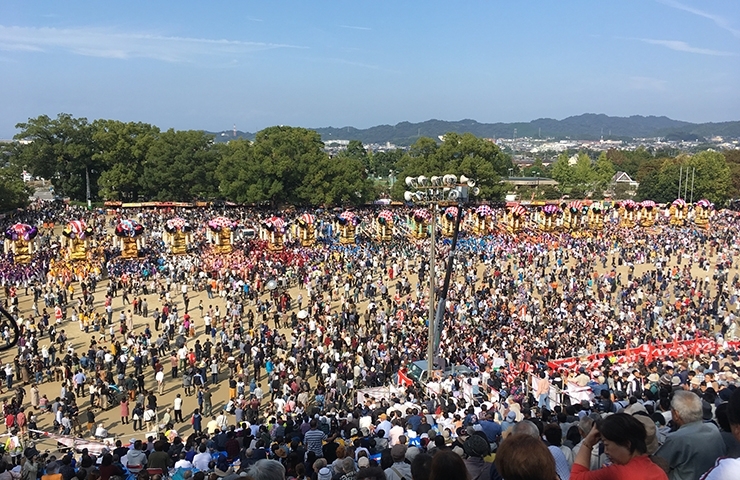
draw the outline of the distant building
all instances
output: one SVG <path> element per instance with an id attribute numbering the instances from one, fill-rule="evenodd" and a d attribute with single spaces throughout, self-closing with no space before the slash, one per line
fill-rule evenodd
<path id="1" fill-rule="evenodd" d="M 502 183 L 509 183 L 516 187 L 523 186 L 534 187 L 555 186 L 559 185 L 557 181 L 553 179 L 544 177 L 508 177 L 501 180 Z"/>
<path id="2" fill-rule="evenodd" d="M 637 192 L 640 183 L 634 180 L 625 172 L 619 170 L 612 178 L 607 189 L 614 195 L 615 193 L 622 192 L 629 196 L 634 196 Z"/>

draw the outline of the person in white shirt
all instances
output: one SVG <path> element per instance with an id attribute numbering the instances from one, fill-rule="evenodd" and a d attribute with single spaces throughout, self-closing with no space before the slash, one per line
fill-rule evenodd
<path id="1" fill-rule="evenodd" d="M 174 422 L 183 422 L 182 412 L 183 400 L 180 394 L 177 395 L 173 402 L 174 418 Z"/>
<path id="2" fill-rule="evenodd" d="M 163 395 L 164 393 L 164 373 L 163 369 L 159 369 L 156 374 L 155 377 L 158 387 L 158 391 L 159 395 Z"/>
<path id="3" fill-rule="evenodd" d="M 211 455 L 207 451 L 206 445 L 201 445 L 199 448 L 199 453 L 196 454 L 193 459 L 193 467 L 201 471 L 209 471 L 209 463 L 211 460 Z"/>
<path id="4" fill-rule="evenodd" d="M 108 432 L 104 427 L 102 423 L 99 423 L 95 431 L 94 437 L 100 439 L 104 439 L 108 437 Z"/>
<path id="5" fill-rule="evenodd" d="M 390 430 L 389 435 L 389 446 L 393 446 L 399 443 L 400 436 L 404 435 L 405 431 L 401 424 L 401 420 L 397 419 L 397 418 L 393 420 L 393 426 Z"/>
<path id="6" fill-rule="evenodd" d="M 185 459 L 185 454 L 184 452 L 179 454 L 179 459 L 175 464 L 174 466 L 175 470 L 182 469 L 190 469 L 194 468 L 193 464 L 189 461 Z"/>

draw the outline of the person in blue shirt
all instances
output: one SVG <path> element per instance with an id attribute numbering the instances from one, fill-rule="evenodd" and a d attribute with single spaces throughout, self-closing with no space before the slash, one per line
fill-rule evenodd
<path id="1" fill-rule="evenodd" d="M 200 434 L 202 430 L 202 417 L 200 413 L 200 409 L 195 409 L 194 413 L 193 413 L 191 422 L 192 422 L 193 429 L 195 433 Z"/>
<path id="2" fill-rule="evenodd" d="M 482 431 L 490 443 L 497 443 L 500 439 L 502 432 L 502 426 L 498 423 L 493 420 L 493 416 L 490 412 L 486 412 L 484 419 L 479 422 Z"/>

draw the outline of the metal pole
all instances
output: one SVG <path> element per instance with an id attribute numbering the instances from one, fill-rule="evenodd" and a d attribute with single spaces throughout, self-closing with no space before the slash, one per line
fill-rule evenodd
<path id="1" fill-rule="evenodd" d="M 434 344 L 435 304 L 435 260 L 436 256 L 435 252 L 436 230 L 436 203 L 431 203 L 431 225 L 430 246 L 429 291 L 428 346 L 427 352 L 428 360 L 428 369 L 427 382 L 431 381 L 434 370 L 433 366 L 434 354 Z"/>
<path id="2" fill-rule="evenodd" d="M 686 197 L 688 192 L 688 188 L 689 170 L 687 166 L 686 177 L 684 183 L 684 200 Z"/>
<path id="3" fill-rule="evenodd" d="M 683 174 L 682 169 L 682 165 L 680 167 L 679 178 L 678 193 L 678 197 L 676 198 L 681 198 L 681 183 Z"/>
<path id="4" fill-rule="evenodd" d="M 691 188 L 691 192 L 690 203 L 694 204 L 693 203 L 693 192 L 694 188 L 695 172 L 695 167 L 693 167 L 692 172 Z"/>
<path id="5" fill-rule="evenodd" d="M 91 209 L 91 200 L 90 183 L 89 172 L 89 168 L 90 167 L 86 166 L 86 196 L 88 209 Z"/>
<path id="6" fill-rule="evenodd" d="M 440 331 L 444 321 L 444 317 L 446 309 L 446 302 L 454 264 L 454 256 L 458 239 L 460 226 L 463 210 L 462 204 L 459 204 L 453 232 L 452 243 L 448 254 L 446 267 L 444 281 L 437 307 L 437 310 L 435 318 L 434 345 L 433 353 L 436 353 L 438 331 L 436 329 L 438 326 Z"/>

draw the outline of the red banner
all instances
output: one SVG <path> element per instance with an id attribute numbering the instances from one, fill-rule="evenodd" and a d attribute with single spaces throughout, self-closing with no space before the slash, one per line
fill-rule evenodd
<path id="1" fill-rule="evenodd" d="M 634 348 L 604 352 L 581 357 L 573 357 L 548 361 L 548 366 L 553 369 L 564 368 L 570 370 L 583 366 L 592 369 L 600 366 L 604 358 L 614 358 L 613 363 L 619 364 L 629 362 L 634 362 L 644 357 L 646 364 L 651 362 L 656 358 L 668 357 L 672 359 L 682 356 L 695 356 L 700 353 L 713 354 L 724 347 L 724 343 L 718 344 L 715 340 L 707 338 L 697 339 L 664 343 L 644 344 Z M 728 347 L 736 349 L 740 346 L 740 341 L 726 342 Z"/>

